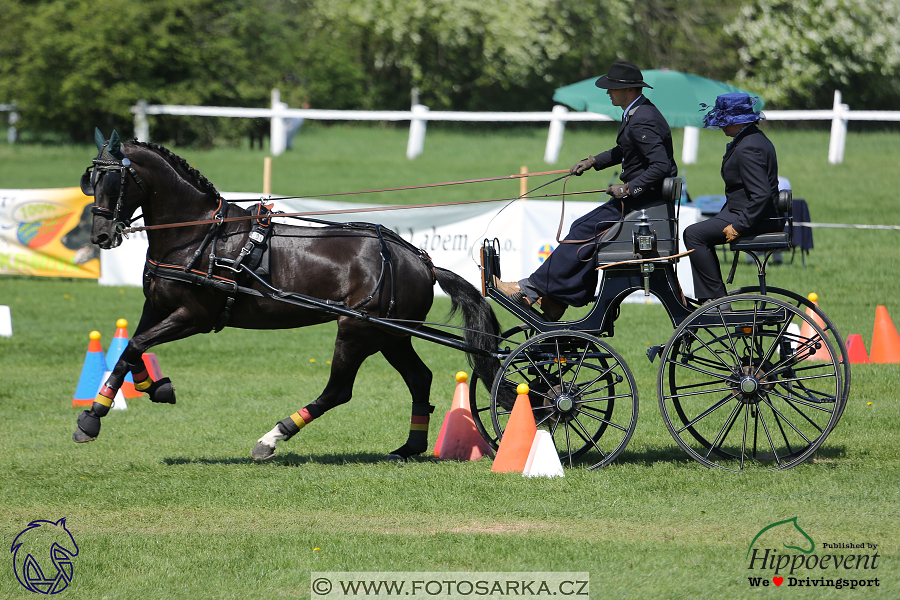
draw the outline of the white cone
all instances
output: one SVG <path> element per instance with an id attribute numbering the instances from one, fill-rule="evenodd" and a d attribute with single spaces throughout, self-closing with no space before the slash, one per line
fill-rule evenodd
<path id="1" fill-rule="evenodd" d="M 127 404 L 124 396 L 120 388 L 117 392 L 115 397 L 111 406 L 111 410 L 127 410 Z M 96 393 L 98 393 L 108 379 L 111 374 L 111 371 L 106 371 L 101 379 L 101 384 Z"/>
<path id="2" fill-rule="evenodd" d="M 538 430 L 533 441 L 523 473 L 524 477 L 563 477 L 565 476 L 552 436 L 548 431 L 542 430 Z"/>

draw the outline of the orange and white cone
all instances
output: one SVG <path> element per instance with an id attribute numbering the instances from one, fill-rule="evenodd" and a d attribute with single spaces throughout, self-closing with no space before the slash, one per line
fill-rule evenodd
<path id="1" fill-rule="evenodd" d="M 478 460 L 485 456 L 493 456 L 494 452 L 489 443 L 485 441 L 478 431 L 470 408 L 469 397 L 469 387 L 466 382 L 468 377 L 465 372 L 459 372 L 456 376 L 457 384 L 451 409 L 447 414 L 439 435 L 440 447 L 436 455 L 445 460 L 453 460 L 466 461 Z"/>
<path id="2" fill-rule="evenodd" d="M 529 389 L 527 384 L 520 384 L 517 388 L 517 397 L 505 429 L 491 470 L 495 472 L 518 472 L 523 473 L 537 432 L 536 425 L 528 393 Z"/>
<path id="3" fill-rule="evenodd" d="M 815 352 L 805 360 L 815 361 L 828 360 L 824 346 L 817 350 L 813 347 L 816 343 L 821 341 L 818 333 L 810 325 L 808 321 L 804 320 L 800 328 L 800 333 L 801 343 L 804 342 L 810 347 L 808 351 Z M 821 317 L 810 306 L 806 310 L 807 316 L 815 322 L 820 328 L 825 329 L 825 324 Z M 817 294 L 813 292 L 808 295 L 808 300 L 818 308 L 817 300 L 818 298 Z"/>

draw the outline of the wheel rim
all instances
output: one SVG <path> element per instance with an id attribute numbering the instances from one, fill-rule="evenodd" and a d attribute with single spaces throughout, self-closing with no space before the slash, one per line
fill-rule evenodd
<path id="1" fill-rule="evenodd" d="M 493 386 L 491 398 L 491 416 L 497 438 L 502 438 L 516 395 L 515 390 L 520 383 L 529 385 L 529 398 L 537 426 L 551 432 L 561 461 L 571 467 L 580 456 L 591 454 L 589 468 L 599 468 L 612 462 L 626 446 L 635 428 L 638 411 L 638 398 L 634 379 L 626 363 L 613 349 L 599 339 L 581 332 L 567 331 L 544 333 L 529 339 L 514 350 L 503 363 Z"/>
<path id="2" fill-rule="evenodd" d="M 782 469 L 796 466 L 819 448 L 838 420 L 843 407 L 843 371 L 838 362 L 840 356 L 814 319 L 789 302 L 768 296 L 740 295 L 725 298 L 698 309 L 678 327 L 663 352 L 658 379 L 659 402 L 665 423 L 676 442 L 692 457 L 707 466 L 737 471 L 752 469 Z"/>
<path id="3" fill-rule="evenodd" d="M 802 311 L 812 310 L 821 320 L 824 324 L 823 331 L 829 336 L 829 340 L 839 354 L 838 361 L 842 368 L 842 378 L 843 388 L 839 410 L 839 419 L 846 407 L 849 397 L 851 377 L 851 370 L 849 358 L 844 340 L 834 324 L 830 319 L 818 306 L 802 296 L 791 291 L 780 288 L 767 286 L 765 295 L 772 296 L 782 296 Z M 756 286 L 738 288 L 728 293 L 729 296 L 744 294 L 760 294 L 760 288 Z"/>

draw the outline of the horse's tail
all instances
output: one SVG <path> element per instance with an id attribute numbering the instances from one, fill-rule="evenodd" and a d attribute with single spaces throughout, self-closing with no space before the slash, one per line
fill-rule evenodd
<path id="1" fill-rule="evenodd" d="M 449 270 L 434 267 L 435 276 L 440 286 L 450 297 L 452 302 L 450 315 L 455 314 L 458 310 L 462 311 L 466 329 L 464 338 L 467 344 L 487 352 L 496 353 L 500 326 L 493 310 L 488 302 L 475 287 L 461 277 Z M 467 354 L 467 359 L 474 372 L 489 391 L 500 365 L 499 360 L 493 357 Z"/>

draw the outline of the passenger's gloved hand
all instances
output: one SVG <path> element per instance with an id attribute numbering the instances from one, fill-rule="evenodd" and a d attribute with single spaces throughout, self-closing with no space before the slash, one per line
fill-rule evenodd
<path id="1" fill-rule="evenodd" d="M 570 173 L 579 176 L 589 169 L 594 167 L 595 161 L 593 156 L 589 156 L 579 162 L 571 168 Z"/>
<path id="2" fill-rule="evenodd" d="M 612 184 L 608 189 L 608 193 L 615 198 L 620 199 L 627 197 L 629 194 L 627 184 Z"/>

